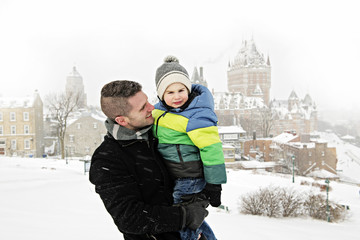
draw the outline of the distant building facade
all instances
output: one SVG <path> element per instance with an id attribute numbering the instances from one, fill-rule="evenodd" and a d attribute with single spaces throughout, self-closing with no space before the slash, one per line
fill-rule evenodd
<path id="1" fill-rule="evenodd" d="M 43 103 L 38 92 L 36 90 L 33 96 L 29 97 L 14 99 L 10 99 L 0 98 L 0 156 L 10 156 L 33 157 L 41 157 L 44 152 L 44 142 L 43 135 L 44 131 L 43 122 Z"/>
<path id="2" fill-rule="evenodd" d="M 273 121 L 272 134 L 276 135 L 280 134 L 285 131 L 294 131 L 298 133 L 310 133 L 316 131 L 318 128 L 318 124 L 317 109 L 316 105 L 308 93 L 304 98 L 305 99 L 300 99 L 294 91 L 292 91 L 287 101 L 283 101 L 271 100 L 270 107 L 272 111 Z"/>
<path id="3" fill-rule="evenodd" d="M 293 168 L 296 174 L 306 176 L 315 171 L 325 170 L 326 171 L 336 175 L 337 156 L 335 147 L 328 146 L 328 143 L 319 139 L 311 139 L 309 134 L 297 135 L 286 133 L 284 133 L 273 139 L 271 156 L 273 161 L 280 161 L 282 169 L 278 171 L 291 173 Z M 290 136 L 286 141 L 282 140 L 286 134 Z"/>
<path id="4" fill-rule="evenodd" d="M 198 72 L 197 67 L 195 67 L 193 71 L 193 73 L 191 79 L 191 83 L 195 84 L 199 84 L 204 86 L 207 87 L 208 87 L 208 85 L 206 79 L 204 77 L 203 71 L 203 67 L 199 67 L 199 71 Z"/>
<path id="5" fill-rule="evenodd" d="M 263 99 L 265 105 L 268 105 L 270 100 L 271 74 L 271 68 L 269 56 L 268 56 L 266 62 L 263 55 L 259 52 L 256 47 L 254 40 L 253 39 L 249 41 L 243 41 L 240 49 L 233 61 L 229 63 L 227 74 L 228 76 L 228 92 L 238 92 L 242 93 L 245 97 L 259 97 Z"/>
<path id="6" fill-rule="evenodd" d="M 241 125 L 246 132 L 249 138 L 255 130 L 259 137 L 269 137 L 277 135 L 285 131 L 295 131 L 299 133 L 309 133 L 317 130 L 317 111 L 316 106 L 308 93 L 304 99 L 299 99 L 293 90 L 287 100 L 270 100 L 271 76 L 271 67 L 269 55 L 266 61 L 263 55 L 257 50 L 254 40 L 250 41 L 243 41 L 241 48 L 233 61 L 229 62 L 228 71 L 228 92 L 213 92 L 215 104 L 215 111 L 218 117 L 220 126 Z"/>
<path id="7" fill-rule="evenodd" d="M 226 146 L 227 151 L 234 151 L 234 157 L 236 160 L 240 160 L 244 147 L 245 136 L 246 132 L 239 126 L 219 126 L 218 128 L 219 136 L 221 140 L 223 145 L 223 149 L 225 149 L 224 145 L 225 146 Z M 233 148 L 232 150 L 229 146 L 230 146 L 234 147 Z"/>
<path id="8" fill-rule="evenodd" d="M 67 128 L 65 136 L 65 145 L 66 157 L 82 157 L 88 155 L 92 155 L 95 150 L 101 143 L 103 139 L 107 132 L 105 127 L 104 122 L 106 118 L 99 112 L 94 111 L 91 113 L 85 112 L 77 114 L 80 116 L 75 116 L 70 122 Z"/>
<path id="9" fill-rule="evenodd" d="M 84 89 L 83 79 L 82 77 L 77 70 L 75 66 L 74 66 L 72 70 L 68 75 L 66 79 L 65 92 L 67 94 L 71 94 L 69 93 L 75 94 L 79 94 L 80 98 L 79 104 L 79 108 L 85 108 L 87 105 L 87 96 Z"/>

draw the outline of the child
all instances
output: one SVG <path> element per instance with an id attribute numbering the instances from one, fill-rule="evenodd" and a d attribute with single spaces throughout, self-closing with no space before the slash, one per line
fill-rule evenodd
<path id="1" fill-rule="evenodd" d="M 214 103 L 213 98 L 210 92 L 206 87 L 196 84 L 191 84 L 186 69 L 181 66 L 177 58 L 172 56 L 168 56 L 157 70 L 155 79 L 158 97 L 161 101 L 156 104 L 152 114 L 155 119 L 153 130 L 155 135 L 159 140 L 158 150 L 162 155 L 169 170 L 175 180 L 175 185 L 173 195 L 175 205 L 185 200 L 184 195 L 195 194 L 201 192 L 209 199 L 210 203 L 213 207 L 218 207 L 221 203 L 221 184 L 226 183 L 226 175 L 222 145 L 218 134 L 217 123 L 217 117 L 214 111 Z M 200 233 L 209 240 L 217 239 L 209 226 L 204 220 L 200 228 L 195 231 L 184 229 L 180 232 L 183 240 L 197 239 Z"/>

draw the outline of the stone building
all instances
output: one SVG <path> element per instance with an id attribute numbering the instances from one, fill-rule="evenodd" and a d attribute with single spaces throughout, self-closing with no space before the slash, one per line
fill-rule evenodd
<path id="1" fill-rule="evenodd" d="M 104 122 L 106 118 L 100 111 L 93 111 L 89 113 L 89 112 L 78 113 L 78 116 L 74 118 L 69 122 L 65 136 L 65 153 L 66 157 L 82 157 L 88 155 L 92 155 L 95 150 L 101 143 L 107 131 L 104 125 Z"/>
<path id="2" fill-rule="evenodd" d="M 13 99 L 0 98 L 0 155 L 7 156 L 36 157 L 42 157 L 44 152 L 43 125 L 43 103 L 37 90 L 33 95 L 28 97 Z"/>

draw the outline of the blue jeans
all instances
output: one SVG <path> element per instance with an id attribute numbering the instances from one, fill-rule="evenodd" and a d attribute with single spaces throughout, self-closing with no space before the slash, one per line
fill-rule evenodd
<path id="1" fill-rule="evenodd" d="M 197 193 L 201 192 L 204 188 L 206 184 L 205 180 L 202 178 L 183 178 L 181 179 L 176 179 L 175 182 L 174 193 L 173 191 L 174 204 L 176 204 L 182 202 L 181 196 Z M 212 230 L 205 220 L 200 227 L 194 231 L 187 228 L 184 229 L 180 231 L 181 239 L 184 240 L 197 240 L 199 235 L 200 234 L 201 234 L 205 236 L 207 240 L 216 240 L 216 238 Z"/>

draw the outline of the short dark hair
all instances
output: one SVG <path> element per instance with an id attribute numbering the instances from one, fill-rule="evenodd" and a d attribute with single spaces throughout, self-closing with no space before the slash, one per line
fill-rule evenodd
<path id="1" fill-rule="evenodd" d="M 125 80 L 117 80 L 111 82 L 104 85 L 101 91 L 101 97 L 100 101 L 102 110 L 107 117 L 114 121 L 117 116 L 124 116 L 131 111 L 131 106 L 128 102 L 128 98 L 132 97 L 137 93 L 142 90 L 142 86 L 138 83 L 133 81 Z"/>

